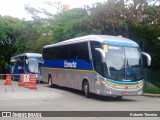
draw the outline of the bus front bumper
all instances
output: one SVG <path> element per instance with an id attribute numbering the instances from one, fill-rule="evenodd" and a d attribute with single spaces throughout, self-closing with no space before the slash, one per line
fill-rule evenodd
<path id="1" fill-rule="evenodd" d="M 143 82 L 141 81 L 139 81 L 138 84 L 126 85 L 128 84 L 110 84 L 105 82 L 101 82 L 101 85 L 99 86 L 102 86 L 96 89 L 96 94 L 100 94 L 104 96 L 137 96 L 142 95 L 143 91 Z"/>

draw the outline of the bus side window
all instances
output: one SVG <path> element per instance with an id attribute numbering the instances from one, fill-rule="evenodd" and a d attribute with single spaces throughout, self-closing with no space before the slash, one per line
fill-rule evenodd
<path id="1" fill-rule="evenodd" d="M 82 42 L 84 43 L 80 43 L 78 46 L 79 56 L 79 58 L 84 60 L 88 62 L 89 63 L 90 63 L 89 54 L 88 47 L 88 43 L 86 42 Z"/>
<path id="2" fill-rule="evenodd" d="M 93 42 L 92 40 L 91 44 L 91 48 L 92 56 L 93 64 L 95 71 L 99 73 L 101 76 L 102 74 L 102 63 L 101 56 L 99 52 L 94 49 L 96 48 L 100 48 L 100 46 L 101 46 L 99 42 Z"/>
<path id="3" fill-rule="evenodd" d="M 77 44 L 73 44 L 75 45 L 67 45 L 69 46 L 68 51 L 69 49 L 69 59 L 78 59 L 79 57 L 78 48 Z"/>
<path id="4" fill-rule="evenodd" d="M 101 56 L 99 52 L 97 51 L 93 51 L 93 59 L 94 69 L 100 74 L 102 74 L 102 68 L 101 65 L 102 67 L 101 60 L 102 62 L 101 57 Z"/>
<path id="5" fill-rule="evenodd" d="M 83 43 L 79 43 L 72 45 L 73 44 L 69 45 L 70 47 L 69 46 L 70 52 L 70 59 L 77 59 L 84 60 L 89 63 L 90 62 L 89 58 L 88 47 L 88 43 L 86 42 L 81 42 Z"/>

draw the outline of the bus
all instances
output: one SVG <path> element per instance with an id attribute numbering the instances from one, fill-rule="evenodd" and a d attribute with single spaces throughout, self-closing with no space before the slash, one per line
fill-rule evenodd
<path id="1" fill-rule="evenodd" d="M 20 54 L 16 56 L 11 57 L 10 64 L 10 69 L 11 79 L 14 80 L 19 80 L 20 78 L 20 74 L 36 74 L 36 79 L 39 80 L 40 80 L 41 75 L 39 74 L 41 73 L 40 68 L 42 56 L 42 54 L 34 53 L 24 53 Z"/>
<path id="2" fill-rule="evenodd" d="M 87 98 L 90 97 L 91 93 L 100 95 L 105 96 L 114 96 L 118 98 L 122 98 L 122 96 L 133 95 L 141 95 L 143 91 L 143 86 L 144 80 L 142 68 L 143 66 L 142 59 L 142 55 L 146 56 L 147 65 L 151 65 L 151 58 L 149 54 L 140 51 L 139 45 L 135 42 L 129 39 L 120 36 L 98 35 L 89 35 L 87 36 L 79 37 L 54 44 L 43 46 L 42 63 L 42 75 L 41 73 L 42 80 L 48 82 L 49 86 L 52 87 L 56 85 L 61 86 L 67 87 L 75 89 L 82 90 Z"/>

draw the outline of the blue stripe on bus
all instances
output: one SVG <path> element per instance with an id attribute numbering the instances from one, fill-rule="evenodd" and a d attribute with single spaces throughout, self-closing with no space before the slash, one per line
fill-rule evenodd
<path id="1" fill-rule="evenodd" d="M 141 81 L 143 80 L 133 82 L 129 82 L 117 81 L 109 79 L 106 79 L 110 82 L 112 82 L 118 84 L 137 84 Z"/>
<path id="2" fill-rule="evenodd" d="M 42 56 L 26 56 L 29 58 L 36 58 L 34 59 L 42 58 Z"/>
<path id="3" fill-rule="evenodd" d="M 66 68 L 67 70 L 67 68 L 71 69 L 86 70 L 93 70 L 92 64 L 91 60 L 90 63 L 84 60 L 73 59 L 69 59 L 69 60 L 44 60 L 42 63 L 42 67 L 57 68 Z M 64 64 L 65 61 L 68 63 L 74 63 L 72 62 L 76 63 L 76 67 L 70 68 L 72 67 L 65 67 Z"/>
<path id="4" fill-rule="evenodd" d="M 113 41 L 103 41 L 103 43 L 113 45 L 123 46 L 132 47 L 138 47 L 140 46 L 136 43 L 123 42 Z"/>

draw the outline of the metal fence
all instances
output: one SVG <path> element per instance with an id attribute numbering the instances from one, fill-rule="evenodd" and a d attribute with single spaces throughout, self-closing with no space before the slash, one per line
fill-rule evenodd
<path id="1" fill-rule="evenodd" d="M 0 74 L 0 80 L 5 80 L 6 76 L 6 74 Z"/>
<path id="2" fill-rule="evenodd" d="M 145 92 L 158 93 L 160 94 L 160 70 L 153 70 L 146 68 L 144 70 L 144 81 L 145 79 L 144 86 L 144 90 Z"/>

